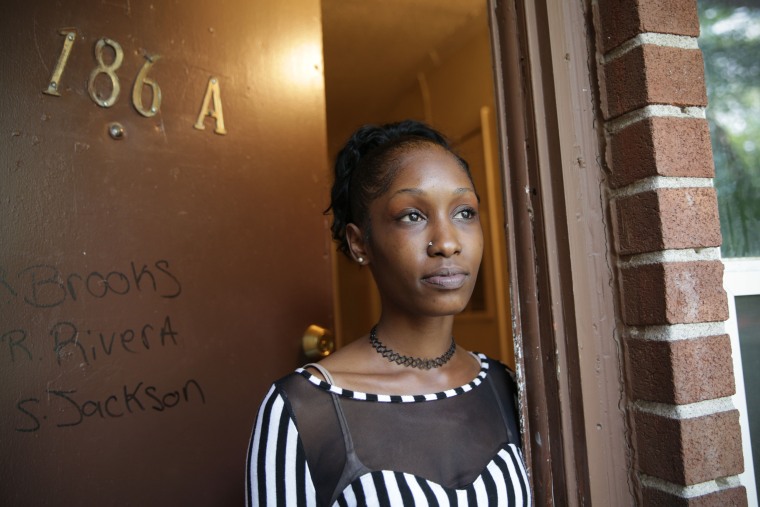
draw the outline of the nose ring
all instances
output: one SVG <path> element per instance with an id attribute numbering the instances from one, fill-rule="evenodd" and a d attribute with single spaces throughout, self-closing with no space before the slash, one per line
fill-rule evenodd
<path id="1" fill-rule="evenodd" d="M 433 246 L 433 242 L 431 240 L 428 245 L 428 247 L 432 247 Z"/>

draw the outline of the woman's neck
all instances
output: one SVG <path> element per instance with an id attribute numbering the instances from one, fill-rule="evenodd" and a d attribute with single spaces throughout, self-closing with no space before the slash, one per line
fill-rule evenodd
<path id="1" fill-rule="evenodd" d="M 453 316 L 418 318 L 411 319 L 383 313 L 375 329 L 377 340 L 386 347 L 402 355 L 425 359 L 437 358 L 446 352 L 451 345 L 452 338 Z"/>

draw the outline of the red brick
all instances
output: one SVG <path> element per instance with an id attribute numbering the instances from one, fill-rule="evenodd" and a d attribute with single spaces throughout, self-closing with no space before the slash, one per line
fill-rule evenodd
<path id="1" fill-rule="evenodd" d="M 685 323 L 725 321 L 728 317 L 727 298 L 722 286 L 723 264 L 719 261 L 694 261 L 690 262 L 657 263 L 621 269 L 623 318 L 626 325 L 657 325 Z"/>
<path id="2" fill-rule="evenodd" d="M 605 114 L 606 118 L 613 118 L 633 110 L 652 104 L 669 104 L 679 106 L 706 106 L 707 102 L 702 55 L 699 49 L 684 49 L 646 44 L 635 48 L 605 65 L 606 95 Z"/>
<path id="3" fill-rule="evenodd" d="M 692 118 L 652 117 L 635 123 L 612 135 L 610 140 L 611 150 L 612 172 L 610 182 L 613 187 L 625 186 L 637 180 L 652 176 L 693 177 L 714 178 L 714 166 L 709 129 L 707 120 Z"/>
<path id="4" fill-rule="evenodd" d="M 714 188 L 661 188 L 626 197 L 614 199 L 612 203 L 615 231 L 615 242 L 618 253 L 622 255 L 629 255 L 668 249 L 702 248 L 720 246 L 721 242 L 720 224 L 718 214 L 717 194 Z"/>
<path id="5" fill-rule="evenodd" d="M 599 10 L 601 21 L 603 51 L 606 52 L 641 33 L 650 32 L 691 36 L 695 37 L 699 35 L 699 24 L 696 0 L 599 0 Z"/>
<path id="6" fill-rule="evenodd" d="M 627 340 L 627 352 L 630 369 L 635 372 L 630 381 L 633 399 L 673 404 L 683 404 L 730 396 L 735 393 L 731 345 L 729 335 L 721 335 L 672 341 L 664 341 L 633 339 Z"/>
<path id="7" fill-rule="evenodd" d="M 738 410 L 733 410 L 699 417 L 684 419 L 674 419 L 643 412 L 634 412 L 637 466 L 642 473 L 684 486 L 742 473 L 744 468 Z"/>
<path id="8" fill-rule="evenodd" d="M 642 493 L 643 500 L 642 505 L 656 507 L 746 507 L 748 504 L 746 489 L 742 486 L 740 486 L 695 497 L 687 498 L 680 497 L 663 491 L 651 488 L 643 488 Z"/>

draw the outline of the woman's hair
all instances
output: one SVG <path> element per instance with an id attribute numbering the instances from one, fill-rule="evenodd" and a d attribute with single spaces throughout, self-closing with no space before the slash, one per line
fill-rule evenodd
<path id="1" fill-rule="evenodd" d="M 454 152 L 443 135 L 426 124 L 411 120 L 381 125 L 365 125 L 355 132 L 338 154 L 336 159 L 334 181 L 331 193 L 331 202 L 325 213 L 332 211 L 333 221 L 331 227 L 333 239 L 338 243 L 338 249 L 348 256 L 350 252 L 346 236 L 346 227 L 350 222 L 360 226 L 368 226 L 368 209 L 371 202 L 385 193 L 390 187 L 400 167 L 403 155 L 412 149 L 427 145 L 438 145 L 453 155 L 466 173 L 472 183 L 472 179 L 467 162 Z"/>

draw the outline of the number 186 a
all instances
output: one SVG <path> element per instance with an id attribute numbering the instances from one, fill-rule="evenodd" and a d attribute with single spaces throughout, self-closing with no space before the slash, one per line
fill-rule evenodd
<path id="1" fill-rule="evenodd" d="M 120 82 L 116 72 L 122 64 L 124 55 L 121 45 L 112 39 L 104 37 L 95 42 L 94 53 L 97 65 L 90 74 L 87 89 L 92 100 L 101 107 L 108 108 L 114 105 L 118 99 L 121 89 Z M 154 117 L 160 110 L 162 97 L 160 87 L 156 81 L 148 77 L 148 72 L 161 56 L 145 54 L 145 61 L 137 75 L 132 90 L 132 104 L 143 117 Z M 214 134 L 226 135 L 222 105 L 219 80 L 211 75 L 208 82 L 201 108 L 193 128 L 200 130 L 205 130 L 204 120 L 210 116 L 215 122 Z M 64 38 L 64 43 L 48 85 L 43 93 L 54 96 L 59 96 L 61 78 L 76 38 L 76 29 L 68 28 L 60 31 Z M 96 90 L 96 80 L 105 79 L 100 75 L 111 81 L 110 93 L 106 96 Z M 150 88 L 152 95 L 149 107 L 144 106 L 143 95 L 146 86 Z M 105 47 L 110 47 L 114 55 L 111 63 L 105 63 L 104 54 Z"/>

